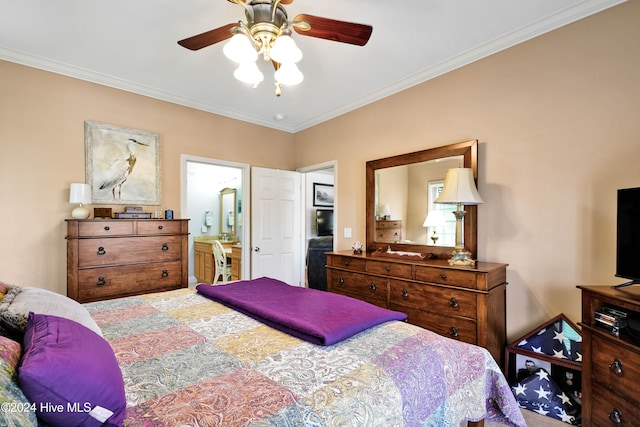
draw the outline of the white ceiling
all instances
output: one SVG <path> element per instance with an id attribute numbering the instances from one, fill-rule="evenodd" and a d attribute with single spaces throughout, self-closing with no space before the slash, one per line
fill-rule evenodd
<path id="1" fill-rule="evenodd" d="M 285 7 L 290 19 L 301 13 L 372 25 L 373 32 L 368 45 L 361 47 L 293 34 L 305 57 L 298 65 L 305 77 L 299 86 L 284 87 L 282 96 L 276 98 L 271 65 L 259 59 L 265 79 L 256 89 L 233 79 L 234 64 L 221 53 L 224 42 L 194 52 L 177 45 L 176 41 L 243 19 L 242 7 L 224 0 L 0 0 L 0 58 L 129 91 L 288 132 L 296 132 L 352 110 L 624 1 L 612 0 L 298 0 Z"/>

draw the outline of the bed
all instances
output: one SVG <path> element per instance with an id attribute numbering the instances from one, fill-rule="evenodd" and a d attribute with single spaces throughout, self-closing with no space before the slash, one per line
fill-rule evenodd
<path id="1" fill-rule="evenodd" d="M 17 395 L 22 391 L 27 399 L 6 407 L 14 412 L 1 411 L 6 425 L 27 425 L 17 418 L 33 412 L 52 425 L 205 426 L 455 426 L 462 421 L 490 421 L 521 427 L 525 423 L 508 384 L 496 363 L 485 349 L 449 339 L 399 320 L 384 321 L 333 343 L 313 343 L 283 332 L 231 307 L 227 301 L 219 302 L 198 292 L 211 285 L 199 285 L 198 289 L 183 289 L 83 304 L 80 311 L 84 310 L 90 315 L 71 320 L 58 313 L 37 314 L 38 308 L 29 310 L 24 331 L 24 354 L 7 358 L 16 372 L 18 390 L 10 384 L 5 386 Z M 54 330 L 56 339 L 45 338 L 53 353 L 64 353 L 39 362 L 44 368 L 31 360 L 42 354 L 31 350 L 35 342 Z M 55 396 L 42 391 L 47 380 L 60 390 Z M 0 340 L 0 355 L 11 346 Z M 219 291 L 232 284 L 215 286 Z M 40 375 L 36 384 L 27 382 Z"/>

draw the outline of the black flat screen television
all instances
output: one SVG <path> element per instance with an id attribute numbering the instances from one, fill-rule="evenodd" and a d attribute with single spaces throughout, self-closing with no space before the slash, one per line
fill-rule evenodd
<path id="1" fill-rule="evenodd" d="M 640 186 L 639 188 L 619 189 L 617 197 L 617 228 L 616 251 L 616 276 L 630 280 L 614 287 L 617 288 L 640 283 Z"/>
<path id="2" fill-rule="evenodd" d="M 316 228 L 318 236 L 326 236 L 333 235 L 333 210 L 327 209 L 316 209 Z"/>

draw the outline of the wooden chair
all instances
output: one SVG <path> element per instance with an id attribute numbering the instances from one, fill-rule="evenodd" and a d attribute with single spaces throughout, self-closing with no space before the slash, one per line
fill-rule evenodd
<path id="1" fill-rule="evenodd" d="M 214 240 L 213 251 L 214 256 L 215 270 L 213 284 L 217 284 L 221 278 L 221 282 L 228 282 L 231 278 L 231 265 L 227 263 L 227 257 L 226 252 L 221 242 L 217 240 Z"/>

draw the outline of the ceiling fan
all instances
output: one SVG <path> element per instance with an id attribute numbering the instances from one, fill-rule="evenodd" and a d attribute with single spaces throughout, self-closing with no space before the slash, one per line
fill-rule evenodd
<path id="1" fill-rule="evenodd" d="M 239 21 L 178 41 L 179 45 L 194 51 L 231 38 L 224 48 L 224 52 L 227 57 L 240 64 L 234 75 L 238 79 L 256 86 L 264 79 L 255 62 L 258 55 L 262 55 L 265 61 L 271 61 L 276 71 L 276 95 L 281 96 L 281 85 L 293 85 L 302 81 L 302 74 L 295 64 L 302 58 L 302 54 L 291 37 L 291 27 L 298 34 L 344 43 L 363 46 L 368 42 L 372 32 L 372 26 L 347 22 L 305 14 L 298 15 L 290 22 L 283 5 L 291 4 L 294 0 L 227 0 L 243 7 L 245 11 L 246 22 Z"/>

